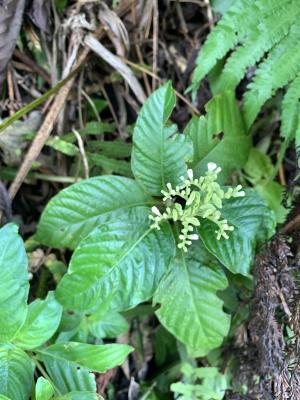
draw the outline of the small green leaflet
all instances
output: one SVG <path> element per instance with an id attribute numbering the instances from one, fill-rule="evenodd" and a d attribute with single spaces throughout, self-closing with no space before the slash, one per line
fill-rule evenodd
<path id="1" fill-rule="evenodd" d="M 198 368 L 194 368 L 189 364 L 184 364 L 182 368 L 182 372 L 185 378 L 184 383 L 178 382 L 171 385 L 171 390 L 176 393 L 184 395 L 178 399 L 219 400 L 223 400 L 225 392 L 228 387 L 226 376 L 220 373 L 217 368 L 212 367 Z"/>
<path id="2" fill-rule="evenodd" d="M 202 176 L 206 172 L 208 163 L 213 162 L 222 167 L 222 171 L 219 177 L 224 180 L 229 177 L 232 171 L 243 167 L 247 160 L 251 145 L 251 137 L 247 135 L 241 115 L 237 105 L 233 91 L 227 91 L 217 95 L 207 103 L 205 108 L 207 113 L 205 117 L 193 117 L 185 130 L 186 135 L 191 138 L 194 146 L 194 158 L 191 164 L 196 177 Z"/>
<path id="3" fill-rule="evenodd" d="M 36 400 L 51 400 L 54 395 L 54 389 L 50 382 L 46 379 L 42 377 L 39 377 L 36 383 L 35 392 L 35 394 Z"/>
<path id="4" fill-rule="evenodd" d="M 218 241 L 215 234 L 216 226 L 213 222 L 202 218 L 200 227 L 198 229 L 200 236 L 207 249 L 226 267 L 233 273 L 239 273 L 246 276 L 250 274 L 250 270 L 257 245 L 263 243 L 271 237 L 275 230 L 275 216 L 264 201 L 252 190 L 247 190 L 245 197 L 238 198 L 227 200 L 222 209 L 222 216 L 227 219 L 229 224 L 234 226 L 234 230 L 229 234 L 229 239 L 222 238 Z"/>
<path id="5" fill-rule="evenodd" d="M 177 125 L 168 125 L 168 119 L 175 106 L 176 99 L 175 94 L 170 82 L 169 82 L 154 92 L 147 100 L 139 113 L 133 135 L 132 170 L 138 182 L 144 187 L 145 191 L 155 196 L 161 195 L 161 190 L 165 188 L 167 183 L 171 183 L 174 186 L 180 182 L 180 177 L 185 176 L 187 171 L 186 162 L 192 158 L 192 145 L 185 135 L 178 134 Z"/>
<path id="6" fill-rule="evenodd" d="M 27 314 L 27 298 L 29 289 L 28 274 L 27 266 L 28 262 L 22 239 L 18 234 L 18 227 L 13 224 L 6 224 L 0 231 L 0 321 L 3 321 L 0 325 L 0 342 L 10 342 L 17 334 L 24 322 Z"/>
<path id="7" fill-rule="evenodd" d="M 11 344 L 0 344 L 0 394 L 7 396 L 14 400 L 28 400 L 33 383 L 34 365 L 32 361 L 24 351 Z"/>
<path id="8" fill-rule="evenodd" d="M 57 329 L 60 322 L 62 311 L 62 307 L 55 299 L 53 292 L 49 292 L 47 298 L 44 300 L 37 299 L 29 305 L 27 317 L 25 322 L 14 341 L 15 344 L 24 349 L 33 349 L 40 346 L 53 336 L 53 335 Z"/>
<path id="9" fill-rule="evenodd" d="M 110 369 L 122 364 L 126 358 L 133 350 L 133 348 L 127 345 L 119 344 L 93 345 L 84 343 L 72 342 L 62 344 L 55 344 L 46 348 L 42 348 L 35 350 L 38 355 L 51 357 L 57 360 L 63 360 L 68 361 L 73 364 L 80 367 L 84 367 L 92 371 L 103 373 Z"/>
<path id="10" fill-rule="evenodd" d="M 227 284 L 226 276 L 220 267 L 207 267 L 192 259 L 190 259 L 181 251 L 172 264 L 154 296 L 154 303 L 160 303 L 161 305 L 156 314 L 161 323 L 178 339 L 186 345 L 189 353 L 195 357 L 201 357 L 206 355 L 212 349 L 221 345 L 223 338 L 228 332 L 230 324 L 230 319 L 229 315 L 225 314 L 222 308 L 223 302 L 217 297 L 216 292 L 226 288 Z"/>
<path id="11" fill-rule="evenodd" d="M 157 287 L 160 280 L 166 271 L 175 252 L 175 241 L 168 222 L 159 231 L 150 229 L 149 209 L 145 207 L 138 207 L 130 210 L 117 218 L 113 217 L 104 224 L 100 225 L 83 240 L 73 254 L 68 272 L 59 283 L 56 293 L 57 299 L 67 308 L 80 311 L 92 311 L 94 307 L 104 302 L 112 296 L 111 309 L 122 311 L 133 307 L 141 302 L 148 300 L 153 294 Z"/>
<path id="12" fill-rule="evenodd" d="M 269 156 L 254 148 L 250 152 L 248 160 L 244 168 L 246 178 L 254 187 L 259 196 L 265 200 L 270 208 L 274 211 L 277 223 L 282 223 L 284 222 L 289 211 L 282 204 L 284 197 L 284 187 L 278 182 L 273 180 L 274 172 L 274 167 Z"/>
<path id="13" fill-rule="evenodd" d="M 101 176 L 82 181 L 67 188 L 58 193 L 47 205 L 43 213 L 37 229 L 37 237 L 40 242 L 54 248 L 68 247 L 74 249 L 84 237 L 100 224 L 113 217 L 117 220 L 121 215 L 126 218 L 127 213 L 134 207 L 153 204 L 153 200 L 147 195 L 143 191 L 135 181 L 131 179 L 115 176 Z"/>

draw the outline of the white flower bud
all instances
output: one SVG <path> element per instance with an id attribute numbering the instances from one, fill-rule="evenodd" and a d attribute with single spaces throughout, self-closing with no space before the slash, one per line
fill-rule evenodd
<path id="1" fill-rule="evenodd" d="M 161 216 L 161 214 L 159 210 L 156 206 L 153 206 L 151 209 L 151 210 L 155 215 L 160 216 Z"/>
<path id="2" fill-rule="evenodd" d="M 193 180 L 193 170 L 192 169 L 188 169 L 187 172 L 187 174 L 190 180 Z"/>

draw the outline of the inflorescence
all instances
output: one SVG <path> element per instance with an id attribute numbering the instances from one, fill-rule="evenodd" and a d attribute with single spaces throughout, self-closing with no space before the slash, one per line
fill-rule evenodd
<path id="1" fill-rule="evenodd" d="M 200 239 L 194 231 L 194 227 L 200 226 L 199 218 L 205 218 L 214 222 L 218 227 L 216 233 L 218 241 L 222 237 L 229 239 L 227 231 L 233 231 L 234 227 L 229 225 L 227 220 L 221 218 L 221 211 L 223 204 L 223 199 L 229 199 L 235 197 L 241 197 L 245 196 L 245 192 L 241 190 L 243 186 L 239 185 L 234 188 L 228 188 L 225 192 L 216 181 L 221 168 L 214 163 L 208 163 L 208 170 L 204 176 L 194 180 L 193 172 L 190 168 L 187 172 L 188 178 L 181 177 L 183 183 L 173 188 L 169 182 L 166 186 L 168 190 L 162 192 L 163 196 L 163 200 L 166 204 L 165 212 L 161 212 L 156 206 L 152 207 L 153 214 L 148 217 L 153 221 L 152 228 L 160 229 L 160 223 L 165 220 L 181 221 L 182 227 L 179 237 L 178 247 L 186 252 L 188 246 L 192 244 L 192 241 Z M 176 202 L 176 197 L 185 200 L 184 208 L 180 203 Z"/>

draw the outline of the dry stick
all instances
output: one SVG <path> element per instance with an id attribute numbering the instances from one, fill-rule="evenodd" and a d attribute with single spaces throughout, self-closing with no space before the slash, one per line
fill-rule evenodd
<path id="1" fill-rule="evenodd" d="M 11 199 L 13 199 L 23 182 L 31 168 L 32 165 L 39 155 L 42 149 L 52 130 L 58 116 L 66 101 L 75 79 L 74 75 L 61 89 L 56 96 L 52 105 L 35 138 L 31 145 L 31 146 L 25 157 L 23 162 L 12 184 L 9 189 L 9 194 Z M 80 55 L 76 65 L 75 69 L 79 68 L 85 60 L 89 52 L 89 49 L 85 48 Z"/>
<path id="2" fill-rule="evenodd" d="M 73 128 L 73 132 L 76 137 L 78 144 L 79 149 L 81 157 L 83 162 L 85 179 L 88 179 L 89 177 L 89 166 L 85 151 L 83 141 L 78 131 L 74 129 Z"/>

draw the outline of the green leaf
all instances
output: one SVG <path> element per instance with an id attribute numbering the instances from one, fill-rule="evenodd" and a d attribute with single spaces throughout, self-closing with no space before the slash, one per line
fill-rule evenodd
<path id="1" fill-rule="evenodd" d="M 134 206 L 135 207 L 147 204 L 151 205 L 153 202 L 149 196 L 145 194 L 135 181 L 127 178 L 112 176 L 103 176 L 88 179 L 73 185 L 59 192 L 48 204 L 43 213 L 37 229 L 37 236 L 41 243 L 57 248 L 68 247 L 72 249 L 76 248 L 79 242 L 98 225 L 113 217 L 117 219 L 122 215 L 126 216 Z"/>
<path id="2" fill-rule="evenodd" d="M 132 163 L 132 170 L 136 178 L 148 193 L 157 196 L 161 195 L 161 190 L 165 188 L 167 183 L 174 185 L 180 183 L 180 176 L 186 175 L 187 168 L 185 162 L 189 160 L 192 156 L 192 146 L 184 135 L 177 134 L 177 129 L 176 125 L 167 125 L 171 113 L 175 106 L 176 97 L 170 82 L 169 82 L 154 92 L 147 100 L 139 113 L 137 121 L 134 129 L 133 140 Z"/>
<path id="3" fill-rule="evenodd" d="M 113 159 L 108 157 L 101 154 L 95 154 L 87 153 L 88 160 L 89 164 L 90 167 L 97 166 L 101 167 L 105 173 L 110 173 L 108 174 L 114 173 L 124 175 L 122 176 L 132 177 L 132 175 L 131 166 L 129 161 Z"/>
<path id="4" fill-rule="evenodd" d="M 109 312 L 99 318 L 92 316 L 88 317 L 88 327 L 91 334 L 97 338 L 114 338 L 118 336 L 129 329 L 129 326 L 125 318 L 121 314 L 114 312 Z"/>
<path id="5" fill-rule="evenodd" d="M 14 338 L 23 324 L 25 320 L 27 312 L 27 300 L 29 288 L 28 276 L 28 272 L 27 268 L 28 262 L 22 239 L 18 234 L 18 227 L 13 224 L 6 224 L 0 231 L 0 321 L 3 321 L 0 325 L 0 342 L 8 342 Z"/>
<path id="6" fill-rule="evenodd" d="M 282 104 L 282 123 L 280 128 L 280 132 L 281 136 L 285 138 L 286 140 L 290 140 L 294 139 L 298 128 L 300 124 L 299 116 L 300 114 L 300 106 L 299 102 L 300 98 L 300 75 L 298 74 L 294 81 L 290 84 L 288 89 L 283 99 Z"/>
<path id="7" fill-rule="evenodd" d="M 53 396 L 55 392 L 54 393 L 54 389 L 50 382 L 46 379 L 42 377 L 39 377 L 36 383 L 35 392 L 35 394 L 36 400 L 50 400 Z"/>
<path id="8" fill-rule="evenodd" d="M 51 356 L 46 356 L 44 355 L 40 357 L 46 369 L 47 373 L 51 379 L 57 390 L 63 395 L 73 391 L 85 391 L 96 392 L 96 384 L 95 375 L 86 368 L 80 367 L 70 362 L 60 359 L 54 358 Z"/>
<path id="9" fill-rule="evenodd" d="M 60 137 L 56 136 L 49 139 L 47 140 L 46 145 L 66 155 L 71 156 L 75 156 L 79 154 L 79 151 L 77 146 L 73 144 L 63 140 Z"/>
<path id="10" fill-rule="evenodd" d="M 289 209 L 284 207 L 282 204 L 284 198 L 285 190 L 278 182 L 273 181 L 266 184 L 257 184 L 255 188 L 260 197 L 266 201 L 268 205 L 273 211 L 275 215 L 277 224 L 285 222 L 287 216 L 289 212 Z"/>
<path id="11" fill-rule="evenodd" d="M 224 336 L 228 333 L 230 323 L 230 317 L 223 312 L 222 306 L 223 302 L 217 297 L 216 293 L 218 290 L 225 289 L 227 285 L 227 280 L 225 275 L 221 268 L 217 266 L 213 268 L 208 267 L 192 259 L 188 258 L 181 252 L 171 265 L 168 273 L 162 281 L 154 297 L 154 302 L 162 304 L 156 314 L 162 325 L 171 332 L 174 336 L 185 344 L 190 354 L 195 357 L 205 356 L 212 349 L 221 345 Z"/>
<path id="12" fill-rule="evenodd" d="M 274 167 L 269 156 L 254 148 L 250 152 L 249 158 L 244 168 L 247 180 L 251 182 L 259 196 L 265 200 L 270 208 L 274 211 L 277 223 L 282 223 L 284 222 L 289 211 L 282 204 L 284 196 L 284 188 L 277 182 L 272 180 L 274 173 Z"/>
<path id="13" fill-rule="evenodd" d="M 30 395 L 33 382 L 34 364 L 24 351 L 11 344 L 0 344 L 0 394 L 10 397 L 14 400 L 28 400 Z"/>
<path id="14" fill-rule="evenodd" d="M 251 138 L 247 136 L 243 121 L 235 99 L 233 91 L 227 91 L 219 95 L 214 96 L 214 98 L 206 104 L 207 117 L 193 117 L 185 131 L 192 141 L 194 146 L 194 158 L 191 164 L 196 176 L 203 176 L 207 170 L 207 164 L 212 161 L 223 168 L 220 177 L 223 181 L 230 175 L 233 170 L 242 168 L 247 161 L 249 152 L 251 147 Z"/>
<path id="15" fill-rule="evenodd" d="M 55 344 L 43 349 L 37 349 L 36 352 L 43 356 L 48 356 L 58 360 L 64 360 L 81 367 L 84 367 L 96 372 L 103 373 L 110 369 L 122 364 L 126 358 L 133 350 L 133 348 L 127 345 L 119 344 L 95 345 L 73 342 L 62 344 Z"/>
<path id="16" fill-rule="evenodd" d="M 224 398 L 225 392 L 228 387 L 226 376 L 218 372 L 218 369 L 213 367 L 197 368 L 193 368 L 188 364 L 183 364 L 182 371 L 186 377 L 187 382 L 191 381 L 191 383 L 184 383 L 178 382 L 171 385 L 171 390 L 176 393 L 185 395 L 187 399 L 194 398 L 192 399 L 211 400 L 221 400 Z"/>
<path id="17" fill-rule="evenodd" d="M 84 392 L 80 391 L 80 392 L 75 391 L 77 392 L 72 392 L 62 397 L 59 397 L 55 399 L 58 400 L 100 400 L 104 400 L 102 396 L 95 394 L 97 393 L 89 392 Z"/>
<path id="18" fill-rule="evenodd" d="M 112 296 L 111 309 L 122 311 L 133 307 L 141 302 L 148 300 L 153 294 L 156 289 L 161 278 L 166 271 L 175 251 L 175 242 L 168 223 L 164 224 L 161 231 L 150 229 L 151 223 L 149 219 L 150 210 L 145 207 L 139 207 L 129 210 L 117 218 L 113 217 L 100 225 L 80 243 L 73 255 L 67 273 L 59 283 L 56 293 L 57 299 L 67 308 L 80 311 L 91 311 L 96 306 L 106 301 L 108 297 Z"/>
<path id="19" fill-rule="evenodd" d="M 244 165 L 244 170 L 247 176 L 247 180 L 251 181 L 251 184 L 255 185 L 264 181 L 269 181 L 272 176 L 274 171 L 274 167 L 272 164 L 270 157 L 255 148 L 252 148 L 249 154 L 249 157 L 245 166 Z"/>
<path id="20" fill-rule="evenodd" d="M 291 28 L 289 34 L 270 50 L 266 59 L 260 64 L 252 81 L 248 86 L 248 90 L 245 94 L 244 99 L 244 105 L 243 109 L 244 113 L 246 126 L 250 128 L 258 114 L 261 108 L 268 99 L 272 97 L 277 90 L 296 78 L 298 72 L 300 67 L 300 46 L 299 42 L 300 38 L 300 28 L 298 24 L 294 24 Z M 284 59 L 289 60 L 289 64 L 282 62 Z"/>
<path id="21" fill-rule="evenodd" d="M 11 400 L 11 399 L 7 397 L 0 394 L 0 400 Z"/>
<path id="22" fill-rule="evenodd" d="M 47 298 L 44 300 L 37 299 L 29 305 L 27 317 L 25 322 L 14 341 L 15 344 L 24 349 L 33 349 L 40 346 L 52 337 L 59 325 L 62 313 L 62 307 L 55 299 L 53 292 L 49 292 Z"/>
<path id="23" fill-rule="evenodd" d="M 249 275 L 251 266 L 257 245 L 261 244 L 271 237 L 275 230 L 275 218 L 274 214 L 263 200 L 252 190 L 248 190 L 245 197 L 227 200 L 222 209 L 222 217 L 228 220 L 228 223 L 234 227 L 234 231 L 229 233 L 229 239 L 222 238 L 218 241 L 215 233 L 216 229 L 216 225 L 212 222 L 206 219 L 202 219 L 200 227 L 198 229 L 200 236 L 206 247 L 211 253 L 219 259 L 219 261 L 233 273 L 239 273 L 246 276 Z"/>

